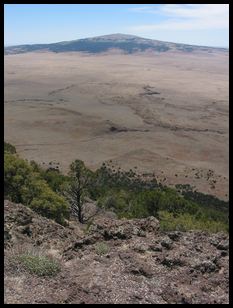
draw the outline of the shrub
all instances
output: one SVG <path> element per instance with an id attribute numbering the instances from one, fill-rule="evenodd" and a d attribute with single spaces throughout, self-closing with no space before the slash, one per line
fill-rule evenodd
<path id="1" fill-rule="evenodd" d="M 184 214 L 175 215 L 166 211 L 160 211 L 159 214 L 160 225 L 160 229 L 164 231 L 175 231 L 173 230 L 181 231 L 198 230 L 207 231 L 213 233 L 220 232 L 218 231 L 223 231 L 228 232 L 228 225 L 220 221 L 215 221 L 204 218 L 200 219 L 198 219 L 194 216 L 186 213 Z"/>
<path id="2" fill-rule="evenodd" d="M 4 141 L 4 154 L 5 152 L 8 153 L 15 154 L 16 152 L 16 148 L 12 145 L 11 144 Z"/>
<path id="3" fill-rule="evenodd" d="M 33 171 L 39 173 L 42 179 L 46 181 L 46 182 L 53 191 L 57 193 L 62 193 L 64 189 L 64 188 L 70 180 L 70 177 L 64 175 L 58 170 L 53 168 L 49 168 L 46 170 L 40 167 L 41 166 L 34 161 L 31 161 L 30 164 L 31 168 L 32 166 Z"/>
<path id="4" fill-rule="evenodd" d="M 98 255 L 104 255 L 108 253 L 109 251 L 109 247 L 106 243 L 102 242 L 100 242 L 95 245 L 95 250 Z"/>
<path id="5" fill-rule="evenodd" d="M 98 206 L 103 208 L 107 210 L 111 210 L 115 212 L 118 216 L 120 218 L 124 218 L 122 217 L 129 218 L 133 218 L 134 216 L 133 210 L 132 205 L 133 207 L 132 198 L 132 194 L 128 191 L 121 190 L 119 191 L 110 190 L 108 193 L 104 194 L 104 196 L 98 200 Z"/>
<path id="6" fill-rule="evenodd" d="M 97 201 L 98 206 L 115 212 L 119 218 L 144 218 L 150 216 L 154 216 L 160 219 L 161 223 L 161 228 L 165 230 L 188 230 L 192 229 L 207 230 L 211 232 L 224 231 L 228 231 L 229 219 L 228 215 L 229 207 L 229 203 L 212 196 L 193 191 L 190 185 L 185 185 L 177 184 L 175 189 L 167 187 L 157 183 L 156 179 L 146 180 L 132 170 L 128 171 L 123 171 L 119 168 L 105 164 L 95 172 L 88 169 L 82 161 L 78 160 L 74 161 L 70 167 L 70 172 L 67 177 L 57 170 L 51 168 L 47 170 L 43 170 L 37 163 L 32 161 L 29 165 L 25 160 L 18 157 L 13 146 L 4 142 L 4 193 L 5 197 L 16 203 L 21 203 L 32 208 L 39 213 L 62 224 L 64 223 L 64 218 L 69 218 L 69 212 L 68 201 L 73 212 L 78 218 L 80 222 L 86 222 L 84 215 L 84 201 L 87 196 Z"/>
<path id="7" fill-rule="evenodd" d="M 4 197 L 16 203 L 21 203 L 28 206 L 42 215 L 53 219 L 57 222 L 63 224 L 64 218 L 68 218 L 69 213 L 68 209 L 68 205 L 64 198 L 53 191 L 48 185 L 45 180 L 43 180 L 38 172 L 34 172 L 32 167 L 27 162 L 15 155 L 9 153 L 5 153 L 4 158 Z"/>
<path id="8" fill-rule="evenodd" d="M 60 266 L 57 261 L 46 256 L 28 254 L 26 253 L 27 254 L 22 254 L 18 256 L 17 257 L 18 260 L 25 269 L 31 273 L 36 275 L 39 276 L 53 276 L 57 274 L 60 270 Z"/>

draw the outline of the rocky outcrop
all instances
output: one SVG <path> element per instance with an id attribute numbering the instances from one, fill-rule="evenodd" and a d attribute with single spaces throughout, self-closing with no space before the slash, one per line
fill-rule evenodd
<path id="1" fill-rule="evenodd" d="M 22 245 L 26 243 L 29 244 L 44 247 L 46 250 L 46 247 L 55 247 L 59 249 L 66 246 L 71 240 L 81 236 L 83 232 L 80 228 L 72 225 L 65 227 L 58 224 L 51 220 L 41 216 L 36 213 L 29 208 L 24 206 L 20 204 L 15 204 L 8 201 L 4 201 L 4 244 L 5 248 L 10 248 L 16 245 Z"/>
<path id="2" fill-rule="evenodd" d="M 149 217 L 145 219 L 124 220 L 126 219 L 119 220 L 115 219 L 99 219 L 95 221 L 89 230 L 90 233 L 93 234 L 97 233 L 101 234 L 103 238 L 107 240 L 116 239 L 129 239 L 135 236 L 144 237 L 148 233 L 153 233 L 154 235 L 158 232 L 159 228 L 159 223 L 157 219 L 153 217 Z"/>
<path id="3" fill-rule="evenodd" d="M 120 220 L 99 215 L 91 225 L 82 226 L 77 223 L 71 223 L 66 227 L 61 226 L 52 221 L 42 217 L 22 205 L 17 205 L 7 201 L 4 203 L 5 213 L 5 303 L 37 303 L 94 304 L 228 304 L 228 294 L 229 246 L 228 235 L 221 233 L 211 235 L 204 232 L 160 232 L 158 220 L 153 217 L 144 219 Z M 45 255 L 53 253 L 53 257 L 58 259 L 61 265 L 61 272 L 55 277 L 37 277 L 19 269 L 14 270 L 8 261 L 17 246 L 39 248 Z"/>

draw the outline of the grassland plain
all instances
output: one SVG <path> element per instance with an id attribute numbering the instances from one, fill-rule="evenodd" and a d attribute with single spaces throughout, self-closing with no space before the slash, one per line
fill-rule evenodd
<path id="1" fill-rule="evenodd" d="M 190 184 L 200 191 L 228 199 L 229 140 L 228 127 L 229 122 L 228 71 L 228 53 L 219 52 L 207 53 L 189 53 L 169 52 L 157 54 L 146 53 L 126 55 L 110 52 L 103 54 L 62 53 L 39 52 L 5 56 L 5 107 L 4 112 L 5 140 L 15 145 L 18 153 L 24 158 L 37 161 L 43 166 L 47 167 L 54 164 L 59 164 L 61 170 L 66 172 L 70 163 L 76 159 L 81 159 L 92 169 L 99 167 L 105 160 L 125 169 L 137 167 L 137 171 L 143 174 L 153 173 L 164 185 Z"/>

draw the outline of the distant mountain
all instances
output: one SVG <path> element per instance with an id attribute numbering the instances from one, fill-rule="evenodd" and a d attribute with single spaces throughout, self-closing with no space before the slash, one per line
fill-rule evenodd
<path id="1" fill-rule="evenodd" d="M 4 54 L 13 54 L 30 52 L 43 51 L 47 51 L 59 53 L 60 52 L 74 52 L 97 53 L 106 52 L 113 49 L 117 49 L 127 54 L 132 54 L 132 53 L 149 51 L 160 52 L 175 51 L 186 52 L 201 51 L 205 52 L 222 51 L 229 51 L 225 48 L 218 48 L 203 46 L 199 46 L 166 42 L 162 41 L 143 38 L 131 35 L 121 34 L 111 34 L 109 35 L 100 36 L 96 37 L 74 40 L 48 44 L 37 44 L 27 45 L 9 46 L 4 48 Z"/>

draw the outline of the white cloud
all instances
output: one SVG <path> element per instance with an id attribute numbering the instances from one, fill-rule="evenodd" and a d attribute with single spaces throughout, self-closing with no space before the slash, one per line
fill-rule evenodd
<path id="1" fill-rule="evenodd" d="M 229 5 L 227 4 L 194 4 L 178 5 L 168 4 L 161 7 L 161 12 L 162 12 L 167 15 L 183 18 L 193 18 L 214 17 L 227 17 L 229 9 Z"/>
<path id="2" fill-rule="evenodd" d="M 163 17 L 163 21 L 158 22 L 158 21 L 152 24 L 144 24 L 131 27 L 129 30 L 136 32 L 149 32 L 157 30 L 168 30 L 172 31 L 177 30 L 187 30 L 222 29 L 229 29 L 229 4 L 165 4 L 158 7 L 149 6 L 147 7 L 138 7 L 131 9 L 131 11 L 151 14 L 155 14 L 159 15 Z"/>
<path id="3" fill-rule="evenodd" d="M 149 6 L 145 6 L 143 7 L 138 7 L 130 8 L 129 11 L 136 12 L 140 12 L 138 13 L 142 12 L 146 12 L 146 13 L 150 12 L 151 8 L 153 11 L 153 8 Z"/>

